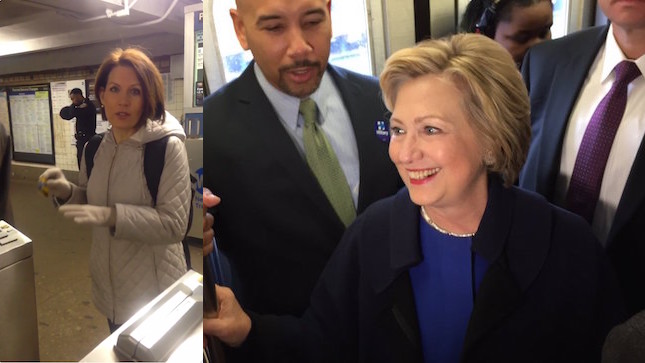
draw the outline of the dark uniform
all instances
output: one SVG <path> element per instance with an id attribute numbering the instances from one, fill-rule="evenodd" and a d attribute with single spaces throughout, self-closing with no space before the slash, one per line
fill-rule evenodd
<path id="1" fill-rule="evenodd" d="M 61 118 L 68 120 L 76 118 L 75 134 L 77 151 L 77 157 L 79 169 L 84 146 L 95 133 L 96 127 L 96 119 L 97 115 L 95 105 L 89 99 L 85 98 L 79 106 L 73 104 L 62 108 L 60 112 Z"/>

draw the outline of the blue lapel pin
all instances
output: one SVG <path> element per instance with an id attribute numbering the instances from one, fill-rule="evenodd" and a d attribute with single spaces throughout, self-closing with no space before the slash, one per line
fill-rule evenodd
<path id="1" fill-rule="evenodd" d="M 385 121 L 379 120 L 375 122 L 375 133 L 378 139 L 382 141 L 383 142 L 389 142 L 390 137 L 388 124 Z"/>

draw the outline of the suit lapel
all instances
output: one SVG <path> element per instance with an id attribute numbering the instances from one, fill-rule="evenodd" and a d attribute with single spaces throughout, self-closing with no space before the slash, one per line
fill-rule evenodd
<path id="1" fill-rule="evenodd" d="M 589 69 L 593 63 L 599 49 L 604 43 L 606 30 L 602 31 L 600 30 L 594 33 L 591 39 L 581 39 L 573 44 L 561 58 L 563 62 L 552 65 L 554 70 L 551 76 L 552 80 L 547 103 L 544 107 L 546 111 L 543 118 L 542 132 L 544 133 L 540 157 L 545 166 L 544 172 L 540 174 L 537 182 L 538 192 L 552 201 L 554 193 L 555 181 L 559 172 L 563 139 L 567 126 L 569 118 L 585 80 Z"/>
<path id="2" fill-rule="evenodd" d="M 383 251 L 383 262 L 375 266 L 365 273 L 371 277 L 372 286 L 376 294 L 381 297 L 388 314 L 384 314 L 385 319 L 392 316 L 395 326 L 391 329 L 386 329 L 388 340 L 399 351 L 406 351 L 415 350 L 421 357 L 420 335 L 412 287 L 408 272 L 410 267 L 419 263 L 422 259 L 419 244 L 419 207 L 411 202 L 408 191 L 404 188 L 396 194 L 390 212 L 388 225 L 393 229 L 389 235 L 387 249 Z"/>
<path id="3" fill-rule="evenodd" d="M 645 189 L 643 186 L 645 183 L 645 140 L 642 140 L 638 151 L 630 172 L 617 209 L 607 241 L 608 248 L 613 248 L 612 243 L 617 234 L 632 220 L 632 216 L 635 214 L 645 199 Z"/>
<path id="4" fill-rule="evenodd" d="M 316 205 L 319 210 L 324 212 L 332 222 L 337 224 L 344 229 L 342 223 L 320 187 L 317 180 L 309 168 L 291 137 L 278 118 L 277 114 L 256 79 L 252 62 L 240 77 L 240 89 L 246 90 L 244 94 L 239 95 L 238 100 L 240 111 L 240 122 L 247 122 L 246 129 L 254 135 L 253 139 L 257 140 L 264 146 L 266 158 L 272 158 L 283 167 L 284 171 L 289 174 L 295 187 L 302 189 L 303 193 Z"/>
<path id="5" fill-rule="evenodd" d="M 382 289 L 389 284 L 388 293 L 392 294 L 391 300 L 392 304 L 390 312 L 394 318 L 396 329 L 388 329 L 389 341 L 396 344 L 396 350 L 403 351 L 422 357 L 422 348 L 417 314 L 411 282 L 408 271 L 410 267 L 419 263 L 422 258 L 420 249 L 418 232 L 419 208 L 410 201 L 406 188 L 397 194 L 395 205 L 392 209 L 390 226 L 399 226 L 397 233 L 392 233 L 390 240 L 390 269 L 382 269 L 385 279 L 379 280 L 383 285 L 376 288 Z"/>
<path id="6" fill-rule="evenodd" d="M 479 287 L 466 333 L 462 356 L 467 357 L 472 348 L 491 330 L 500 325 L 517 307 L 521 301 L 522 292 L 516 275 L 514 275 L 507 259 L 509 249 L 508 240 L 513 233 L 512 229 L 515 209 L 515 200 L 512 193 L 504 188 L 500 179 L 494 175 L 489 175 L 488 201 L 478 231 L 473 238 L 472 247 L 475 253 L 491 263 Z"/>
<path id="7" fill-rule="evenodd" d="M 549 240 L 551 231 L 551 209 L 544 202 L 531 200 L 539 197 L 518 193 L 512 188 L 504 188 L 498 178 L 492 175 L 489 179 L 489 200 L 478 231 L 473 240 L 473 248 L 476 253 L 491 262 L 478 291 L 464 341 L 463 356 L 464 360 L 487 334 L 502 324 L 522 304 L 524 294 L 537 277 L 548 254 L 549 244 L 544 242 Z"/>
<path id="8" fill-rule="evenodd" d="M 409 352 L 414 351 L 418 352 L 422 355 L 421 341 L 417 313 L 410 278 L 408 273 L 401 273 L 392 285 L 392 305 L 391 312 L 397 325 L 398 329 L 388 329 L 389 342 L 400 342 L 400 346 L 395 347 L 399 351 L 404 351 Z M 401 335 L 406 338 L 401 340 Z"/>
<path id="9" fill-rule="evenodd" d="M 467 329 L 462 352 L 462 361 L 466 359 L 474 347 L 485 337 L 488 332 L 501 325 L 504 320 L 519 306 L 522 300 L 522 292 L 519 286 L 510 273 L 508 267 L 500 260 L 490 266 L 480 286 Z"/>

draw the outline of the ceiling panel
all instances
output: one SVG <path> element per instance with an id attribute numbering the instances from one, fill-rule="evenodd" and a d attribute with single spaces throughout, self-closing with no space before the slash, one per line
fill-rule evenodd
<path id="1" fill-rule="evenodd" d="M 184 6 L 201 2 L 201 0 L 129 0 L 129 15 L 108 18 L 106 12 L 123 11 L 124 6 L 115 5 L 120 0 L 0 0 L 0 57 L 57 49 L 67 48 L 144 36 L 168 33 L 175 35 L 183 35 Z"/>

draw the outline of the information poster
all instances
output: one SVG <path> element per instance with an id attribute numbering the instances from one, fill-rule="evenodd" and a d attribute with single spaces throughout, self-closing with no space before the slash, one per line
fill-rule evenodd
<path id="1" fill-rule="evenodd" d="M 52 110 L 54 117 L 58 116 L 61 109 L 71 104 L 69 93 L 72 89 L 77 88 L 81 89 L 85 98 L 87 95 L 85 84 L 85 80 L 74 80 L 70 81 L 65 81 L 53 82 L 50 84 L 51 88 Z M 63 120 L 67 123 L 68 132 L 63 133 L 66 135 L 70 135 L 68 140 L 71 145 L 76 145 L 76 139 L 74 139 L 76 118 L 72 118 L 71 120 Z M 60 127 L 59 123 L 56 127 Z"/>
<path id="2" fill-rule="evenodd" d="M 8 88 L 8 93 L 10 116 L 10 123 L 12 131 L 14 148 L 14 160 L 41 163 L 54 164 L 53 141 L 49 85 L 37 85 L 35 86 L 14 87 Z"/>
<path id="3" fill-rule="evenodd" d="M 97 124 L 95 132 L 100 133 L 106 132 L 108 129 L 109 123 L 107 120 L 103 120 L 101 110 L 101 105 L 95 94 L 94 80 L 86 80 L 87 88 L 87 98 L 89 98 L 96 107 L 97 119 Z"/>

